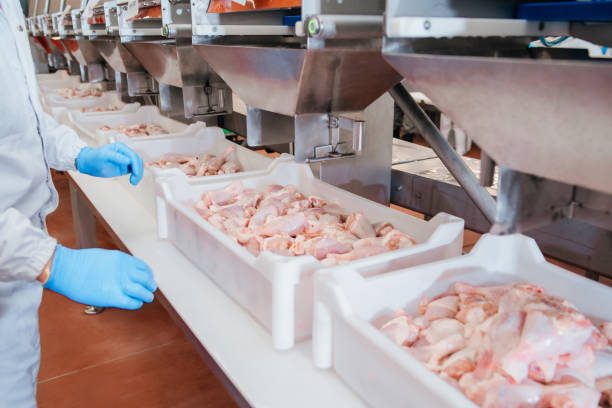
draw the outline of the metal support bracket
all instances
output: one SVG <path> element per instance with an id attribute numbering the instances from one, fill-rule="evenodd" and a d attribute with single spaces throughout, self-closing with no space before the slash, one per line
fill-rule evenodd
<path id="1" fill-rule="evenodd" d="M 417 104 L 403 85 L 399 83 L 390 90 L 389 92 L 397 104 L 402 110 L 407 117 L 411 119 L 415 126 L 438 156 L 442 162 L 452 174 L 487 219 L 491 222 L 495 222 L 496 208 L 496 202 L 487 191 L 480 185 L 478 180 L 458 154 L 443 137 L 438 129 L 418 104 Z"/>
<path id="2" fill-rule="evenodd" d="M 480 185 L 484 187 L 490 187 L 494 184 L 495 168 L 495 161 L 485 152 L 481 150 L 480 167 Z"/>
<path id="3" fill-rule="evenodd" d="M 136 96 L 159 95 L 158 86 L 156 82 L 151 75 L 145 72 L 128 72 L 127 74 L 128 92 L 129 96 Z"/>
<path id="4" fill-rule="evenodd" d="M 214 116 L 223 115 L 231 113 L 233 109 L 231 106 L 232 101 L 231 92 L 228 88 L 211 85 L 204 85 L 202 86 L 183 86 L 183 92 L 184 114 L 186 118 L 206 118 Z"/>
<path id="5" fill-rule="evenodd" d="M 347 117 L 332 115 L 328 115 L 329 143 L 321 145 L 314 146 L 312 156 L 305 161 L 308 162 L 314 162 L 360 155 L 362 151 L 364 128 L 364 121 L 360 120 L 355 120 Z M 341 130 L 343 130 L 351 132 L 351 138 L 349 141 L 341 139 Z"/>

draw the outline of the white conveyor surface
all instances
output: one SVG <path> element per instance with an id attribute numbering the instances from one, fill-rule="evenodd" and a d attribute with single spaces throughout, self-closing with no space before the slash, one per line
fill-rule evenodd
<path id="1" fill-rule="evenodd" d="M 277 351 L 273 348 L 270 334 L 243 309 L 223 292 L 202 272 L 192 264 L 169 242 L 158 238 L 154 217 L 116 180 L 95 178 L 71 170 L 70 175 L 72 179 L 121 241 L 133 255 L 147 262 L 153 270 L 159 288 L 178 314 L 246 401 L 253 407 L 309 407 L 363 407 L 367 406 L 330 370 L 320 370 L 314 367 L 311 356 L 311 340 L 298 343 L 295 348 L 287 351 Z"/>

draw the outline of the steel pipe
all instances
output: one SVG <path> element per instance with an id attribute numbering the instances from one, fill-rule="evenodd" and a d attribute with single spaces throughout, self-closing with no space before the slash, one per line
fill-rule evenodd
<path id="1" fill-rule="evenodd" d="M 490 187 L 494 184 L 495 164 L 493 159 L 485 152 L 481 150 L 480 163 L 480 185 L 484 187 Z"/>
<path id="2" fill-rule="evenodd" d="M 451 172 L 454 177 L 487 219 L 493 224 L 495 223 L 496 209 L 496 202 L 486 190 L 480 185 L 478 180 L 458 154 L 442 136 L 438 129 L 418 104 L 417 104 L 403 85 L 399 83 L 389 90 L 389 92 L 395 101 L 402 110 L 412 121 L 421 134 L 438 156 L 447 169 Z"/>
<path id="3" fill-rule="evenodd" d="M 383 34 L 383 16 L 355 15 L 316 15 L 308 18 L 305 23 L 305 28 L 309 36 L 314 38 L 335 39 L 347 39 L 380 38 Z"/>

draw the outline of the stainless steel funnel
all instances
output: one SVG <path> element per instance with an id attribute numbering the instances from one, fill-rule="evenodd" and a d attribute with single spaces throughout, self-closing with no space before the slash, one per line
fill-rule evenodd
<path id="1" fill-rule="evenodd" d="M 92 41 L 92 42 L 103 58 L 114 70 L 122 73 L 137 72 L 142 72 L 145 70 L 140 63 L 128 49 L 122 44 L 118 38 L 113 38 L 103 39 L 99 38 Z"/>
<path id="2" fill-rule="evenodd" d="M 340 48 L 310 49 L 237 45 L 222 45 L 198 44 L 193 46 L 221 77 L 249 106 L 291 116 L 299 114 L 352 111 L 359 111 L 364 109 L 402 78 L 388 65 L 382 57 L 379 49 Z"/>
<path id="3" fill-rule="evenodd" d="M 166 44 L 159 42 L 132 42 L 121 44 L 126 47 L 136 60 L 140 62 L 144 69 L 160 83 L 171 85 L 177 87 L 182 87 L 183 83 L 180 71 L 176 45 L 172 44 Z"/>
<path id="4" fill-rule="evenodd" d="M 436 106 L 452 118 L 499 164 L 512 169 L 612 194 L 612 116 L 609 111 L 612 104 L 612 66 L 606 61 L 537 60 L 506 58 L 466 57 L 413 54 L 388 52 L 384 56 L 414 87 L 428 96 Z"/>

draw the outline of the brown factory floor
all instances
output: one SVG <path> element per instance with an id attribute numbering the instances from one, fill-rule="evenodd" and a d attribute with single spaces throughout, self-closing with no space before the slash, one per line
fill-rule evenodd
<path id="1" fill-rule="evenodd" d="M 136 311 L 109 309 L 98 315 L 88 316 L 83 313 L 83 306 L 45 289 L 40 312 L 40 325 L 42 354 L 37 397 L 40 408 L 89 407 L 147 407 L 152 408 L 229 407 L 236 406 L 227 393 L 159 303 L 155 301 Z M 55 181 L 60 197 L 59 209 L 48 217 L 49 232 L 66 246 L 75 247 L 68 186 L 65 176 L 55 176 Z M 464 251 L 468 253 L 481 235 L 466 230 L 464 236 Z M 110 238 L 99 224 L 98 229 L 99 247 L 115 248 Z M 552 261 L 583 275 L 583 270 Z M 422 217 L 423 216 L 393 205 L 397 209 Z"/>
<path id="2" fill-rule="evenodd" d="M 56 293 L 45 290 L 40 310 L 41 358 L 37 397 L 39 408 L 146 407 L 150 408 L 235 407 L 234 402 L 157 300 L 136 311 L 109 309 L 98 315 L 88 316 L 83 313 L 83 305 L 75 303 Z M 55 176 L 55 183 L 60 195 L 59 208 L 47 218 L 49 231 L 61 244 L 75 248 L 75 242 L 67 179 Z M 116 248 L 110 238 L 99 224 L 98 229 L 98 245 L 104 248 Z"/>

